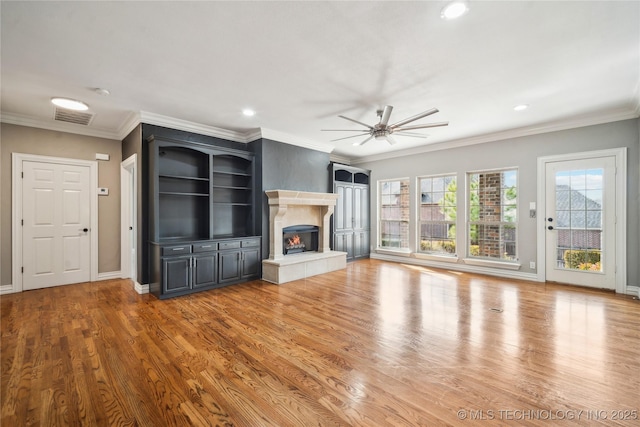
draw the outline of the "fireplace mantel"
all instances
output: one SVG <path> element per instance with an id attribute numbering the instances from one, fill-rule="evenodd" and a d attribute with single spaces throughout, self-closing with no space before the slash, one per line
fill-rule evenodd
<path id="1" fill-rule="evenodd" d="M 270 217 L 270 249 L 269 260 L 276 260 L 284 258 L 281 242 L 282 229 L 288 226 L 300 224 L 314 225 L 320 227 L 318 246 L 318 252 L 330 252 L 330 217 L 333 213 L 338 196 L 337 194 L 308 192 L 285 190 L 266 191 L 268 198 Z"/>
<path id="2" fill-rule="evenodd" d="M 263 261 L 263 278 L 274 283 L 282 283 L 346 267 L 346 253 L 342 252 L 330 251 L 330 219 L 339 196 L 332 193 L 321 193 L 285 190 L 271 190 L 265 192 L 268 198 L 270 233 L 269 245 L 270 251 L 268 260 Z M 282 237 L 283 228 L 299 224 L 319 226 L 318 241 L 318 252 L 314 253 L 294 254 L 285 256 L 283 252 Z"/>

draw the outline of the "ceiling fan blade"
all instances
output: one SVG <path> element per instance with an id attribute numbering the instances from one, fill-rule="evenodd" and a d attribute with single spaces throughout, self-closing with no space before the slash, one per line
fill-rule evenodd
<path id="1" fill-rule="evenodd" d="M 367 133 L 371 131 L 367 130 L 349 129 L 321 129 L 321 131 L 331 131 L 350 132 L 358 132 Z"/>
<path id="2" fill-rule="evenodd" d="M 401 121 L 390 126 L 390 128 L 395 129 L 400 127 L 411 122 L 436 113 L 440 111 L 436 108 L 427 111 L 419 114 L 417 115 Z"/>
<path id="3" fill-rule="evenodd" d="M 444 126 L 448 126 L 449 122 L 438 122 L 429 124 L 422 125 L 418 125 L 399 128 L 394 129 L 394 132 L 400 132 L 408 130 L 424 129 L 429 128 Z"/>
<path id="4" fill-rule="evenodd" d="M 372 135 L 368 138 L 360 142 L 352 144 L 355 146 L 361 146 L 368 142 L 369 141 L 375 137 Z"/>
<path id="5" fill-rule="evenodd" d="M 381 115 L 380 125 L 382 125 L 386 126 L 388 123 L 393 107 L 389 105 L 386 105 L 383 110 L 382 114 Z"/>
<path id="6" fill-rule="evenodd" d="M 369 125 L 356 120 L 345 116 L 339 115 L 338 117 L 342 118 L 346 120 L 348 120 L 366 127 L 369 129 L 373 129 L 373 127 Z"/>
<path id="7" fill-rule="evenodd" d="M 395 135 L 411 137 L 418 138 L 428 138 L 429 136 L 430 135 L 421 134 L 410 132 L 397 131 L 393 133 Z"/>
<path id="8" fill-rule="evenodd" d="M 361 134 L 357 134 L 359 135 L 354 135 L 340 138 L 331 140 L 331 142 L 339 141 L 341 140 L 353 138 L 365 136 Z"/>
<path id="9" fill-rule="evenodd" d="M 388 143 L 392 146 L 398 143 L 397 142 L 391 135 L 386 135 L 386 139 Z"/>

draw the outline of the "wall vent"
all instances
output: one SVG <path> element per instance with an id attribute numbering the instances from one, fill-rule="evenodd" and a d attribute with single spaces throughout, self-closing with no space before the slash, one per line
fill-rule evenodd
<path id="1" fill-rule="evenodd" d="M 55 108 L 54 116 L 54 120 L 88 126 L 94 118 L 94 114 L 90 113 L 74 111 L 66 109 L 60 108 Z"/>

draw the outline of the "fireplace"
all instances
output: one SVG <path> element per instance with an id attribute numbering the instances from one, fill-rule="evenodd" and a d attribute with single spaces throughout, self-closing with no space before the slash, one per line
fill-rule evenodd
<path id="1" fill-rule="evenodd" d="M 279 284 L 345 268 L 346 264 L 346 253 L 330 250 L 330 218 L 339 195 L 331 193 L 319 193 L 285 190 L 270 190 L 265 192 L 268 198 L 269 208 L 269 258 L 263 261 L 263 280 Z M 288 244 L 291 238 L 293 244 Z"/>
<path id="2" fill-rule="evenodd" d="M 305 252 L 313 252 L 318 250 L 318 239 L 319 227 L 311 225 L 296 225 L 283 228 L 283 251 L 284 255 L 288 255 Z"/>

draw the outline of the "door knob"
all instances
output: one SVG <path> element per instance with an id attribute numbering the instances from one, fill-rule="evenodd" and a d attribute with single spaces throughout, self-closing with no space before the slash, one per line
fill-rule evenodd
<path id="1" fill-rule="evenodd" d="M 547 220 L 550 222 L 554 221 L 553 220 L 553 218 L 549 217 Z"/>
<path id="2" fill-rule="evenodd" d="M 90 230 L 87 228 L 83 228 L 83 229 L 78 230 L 80 231 L 87 232 Z"/>
<path id="3" fill-rule="evenodd" d="M 552 230 L 555 228 L 552 226 L 548 226 L 548 228 L 547 226 L 548 230 Z"/>

